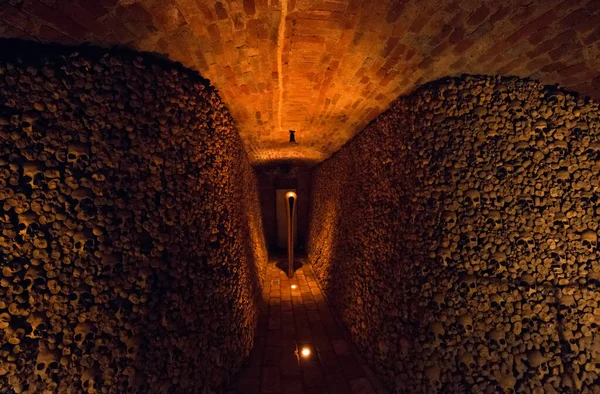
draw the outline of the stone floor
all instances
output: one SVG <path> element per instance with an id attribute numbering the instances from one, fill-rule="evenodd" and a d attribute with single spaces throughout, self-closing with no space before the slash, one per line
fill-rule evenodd
<path id="1" fill-rule="evenodd" d="M 226 394 L 387 394 L 370 370 L 361 359 L 356 350 L 348 341 L 347 337 L 337 324 L 309 265 L 305 264 L 296 271 L 293 278 L 289 280 L 284 271 L 276 266 L 276 261 L 272 260 L 268 265 L 267 274 L 260 309 L 259 323 L 254 347 L 247 364 L 243 367 Z"/>

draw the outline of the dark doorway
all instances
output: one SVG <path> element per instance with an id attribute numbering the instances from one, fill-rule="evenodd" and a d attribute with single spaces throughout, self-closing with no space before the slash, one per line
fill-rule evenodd
<path id="1" fill-rule="evenodd" d="M 270 254 L 275 255 L 285 255 L 287 248 L 287 241 L 281 242 L 283 232 L 279 235 L 278 215 L 277 206 L 283 202 L 278 199 L 282 193 L 285 197 L 285 191 L 294 190 L 297 194 L 297 224 L 295 244 L 295 251 L 300 256 L 305 254 L 309 215 L 310 203 L 311 169 L 308 165 L 295 165 L 287 163 L 274 165 L 256 167 L 263 218 L 263 226 L 265 237 Z M 287 230 L 284 226 L 285 236 L 287 238 Z M 285 214 L 285 204 L 282 207 Z"/>

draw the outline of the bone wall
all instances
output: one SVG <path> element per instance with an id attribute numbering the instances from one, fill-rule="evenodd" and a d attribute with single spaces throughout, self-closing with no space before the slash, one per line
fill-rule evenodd
<path id="1" fill-rule="evenodd" d="M 0 288 L 0 392 L 214 393 L 237 369 L 252 347 L 257 315 L 257 302 L 266 260 L 256 180 L 229 113 L 208 81 L 176 64 L 127 51 L 108 51 L 91 48 L 60 48 L 13 42 L 0 61 Z"/>
<path id="2" fill-rule="evenodd" d="M 432 392 L 524 392 L 598 392 L 600 357 L 600 304 L 598 250 L 600 143 L 599 104 L 536 82 L 512 78 L 467 76 L 432 83 L 397 101 L 333 157 L 315 169 L 313 176 L 312 216 L 309 239 L 309 258 L 330 302 L 351 333 L 355 343 L 388 386 L 399 393 Z"/>

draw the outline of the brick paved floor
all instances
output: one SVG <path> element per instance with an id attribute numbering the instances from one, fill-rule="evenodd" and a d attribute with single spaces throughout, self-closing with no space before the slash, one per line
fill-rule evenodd
<path id="1" fill-rule="evenodd" d="M 370 370 L 360 358 L 355 349 L 345 338 L 344 334 L 336 322 L 325 300 L 309 265 L 305 264 L 296 271 L 293 279 L 288 279 L 287 275 L 272 260 L 268 265 L 267 277 L 263 291 L 257 334 L 254 347 L 247 364 L 242 369 L 226 393 L 233 394 L 385 394 L 386 392 Z M 302 355 L 302 349 L 307 349 L 311 353 L 307 356 Z"/>

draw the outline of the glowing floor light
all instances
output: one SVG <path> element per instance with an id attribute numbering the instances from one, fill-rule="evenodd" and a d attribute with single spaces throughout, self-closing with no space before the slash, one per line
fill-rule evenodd
<path id="1" fill-rule="evenodd" d="M 305 347 L 301 349 L 301 355 L 306 358 L 310 356 L 311 352 L 311 350 L 309 348 Z"/>
<path id="2" fill-rule="evenodd" d="M 292 290 L 293 289 L 296 289 L 297 287 L 297 285 L 293 284 L 295 285 L 291 285 Z"/>

